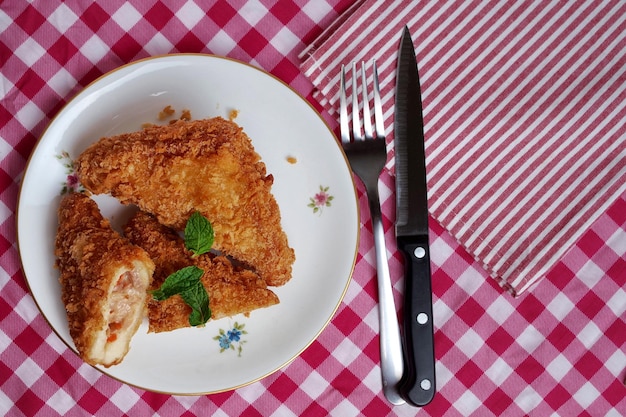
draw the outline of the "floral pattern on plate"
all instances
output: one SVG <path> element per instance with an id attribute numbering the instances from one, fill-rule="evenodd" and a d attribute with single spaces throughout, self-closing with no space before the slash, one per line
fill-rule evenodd
<path id="1" fill-rule="evenodd" d="M 241 356 L 243 348 L 243 344 L 247 343 L 247 341 L 241 338 L 248 333 L 244 330 L 245 324 L 241 323 L 235 322 L 230 330 L 219 329 L 219 334 L 212 339 L 218 341 L 220 349 L 220 354 L 227 350 L 233 350 L 237 352 L 238 356 Z"/>
<path id="2" fill-rule="evenodd" d="M 319 185 L 319 191 L 312 197 L 310 197 L 310 201 L 307 206 L 312 209 L 314 214 L 321 215 L 325 207 L 331 207 L 334 197 L 328 193 L 330 187 Z"/>
<path id="3" fill-rule="evenodd" d="M 61 154 L 54 156 L 62 163 L 66 170 L 66 178 L 64 183 L 62 183 L 62 187 L 61 194 L 64 194 L 72 192 L 84 192 L 85 190 L 78 178 L 75 167 L 74 162 L 67 151 L 62 151 Z"/>

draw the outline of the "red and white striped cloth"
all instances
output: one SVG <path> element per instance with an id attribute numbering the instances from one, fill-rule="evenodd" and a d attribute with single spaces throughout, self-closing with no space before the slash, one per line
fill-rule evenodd
<path id="1" fill-rule="evenodd" d="M 332 113 L 337 109 L 340 64 L 376 59 L 379 70 L 388 138 L 392 140 L 396 59 L 402 29 L 407 25 L 412 33 L 420 72 L 425 129 L 430 213 L 506 288 L 517 296 L 545 275 L 591 225 L 626 189 L 626 3 L 600 1 L 556 2 L 510 1 L 413 1 L 365 0 L 351 8 L 301 55 L 303 70 L 317 88 L 314 97 Z"/>

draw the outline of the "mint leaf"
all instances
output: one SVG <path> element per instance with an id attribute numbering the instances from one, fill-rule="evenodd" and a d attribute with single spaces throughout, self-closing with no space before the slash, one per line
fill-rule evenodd
<path id="1" fill-rule="evenodd" d="M 203 215 L 196 211 L 191 216 L 187 222 L 184 232 L 185 247 L 194 253 L 195 257 L 210 251 L 214 241 L 214 231 L 210 222 Z"/>
<path id="2" fill-rule="evenodd" d="M 208 294 L 200 281 L 197 281 L 196 285 L 187 289 L 180 294 L 184 301 L 192 308 L 192 312 L 189 317 L 189 322 L 191 326 L 196 326 L 205 324 L 210 319 L 211 313 L 209 306 Z"/>
<path id="3" fill-rule="evenodd" d="M 190 306 L 192 311 L 189 317 L 189 322 L 191 326 L 203 325 L 211 318 L 208 293 L 200 280 L 205 271 L 195 266 L 189 266 L 179 270 L 168 276 L 159 289 L 151 291 L 153 298 L 158 301 L 162 301 L 174 295 L 179 294 L 186 304 Z M 214 232 L 210 222 L 198 212 L 194 212 L 186 224 L 184 235 L 185 247 L 192 252 L 194 257 L 207 253 L 211 249 L 214 239 Z"/>
<path id="4" fill-rule="evenodd" d="M 205 324 L 211 318 L 211 312 L 209 306 L 209 298 L 207 292 L 200 279 L 205 271 L 195 266 L 189 266 L 179 270 L 168 276 L 159 289 L 151 291 L 153 298 L 158 301 L 162 301 L 174 295 L 179 294 L 185 302 L 191 307 L 192 311 L 189 317 L 189 322 L 191 326 L 196 326 Z"/>
<path id="5" fill-rule="evenodd" d="M 165 300 L 173 295 L 182 293 L 195 287 L 199 283 L 204 271 L 196 266 L 190 266 L 181 269 L 168 276 L 159 289 L 151 291 L 153 298 L 159 301 Z"/>

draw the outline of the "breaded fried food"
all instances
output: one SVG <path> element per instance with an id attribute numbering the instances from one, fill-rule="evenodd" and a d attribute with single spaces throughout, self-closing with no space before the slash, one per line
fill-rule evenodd
<path id="1" fill-rule="evenodd" d="M 128 241 L 112 229 L 108 221 L 102 217 L 97 205 L 92 199 L 81 193 L 69 193 L 62 199 L 58 212 L 58 229 L 55 244 L 56 266 L 60 272 L 61 295 L 67 314 L 70 334 L 82 359 L 89 364 L 108 367 L 119 363 L 128 352 L 131 339 L 138 329 L 146 313 L 147 290 L 152 279 L 154 264 L 146 252 Z"/>
<path id="2" fill-rule="evenodd" d="M 161 223 L 181 231 L 193 212 L 198 211 L 211 222 L 215 231 L 214 248 L 251 267 L 271 286 L 283 285 L 290 279 L 295 255 L 282 228 L 279 208 L 271 191 L 273 176 L 267 175 L 265 165 L 260 159 L 248 137 L 236 123 L 217 117 L 210 119 L 191 121 L 178 121 L 170 125 L 150 127 L 140 131 L 101 139 L 83 152 L 77 160 L 78 172 L 81 183 L 91 192 L 97 194 L 109 193 L 125 204 L 131 203 L 156 216 Z"/>
<path id="3" fill-rule="evenodd" d="M 125 234 L 131 242 L 141 246 L 148 252 L 155 264 L 154 280 L 151 289 L 158 289 L 169 275 L 184 267 L 195 265 L 204 271 L 201 281 L 209 295 L 209 307 L 211 311 L 211 319 L 217 319 L 242 313 L 248 313 L 254 310 L 278 304 L 279 299 L 266 285 L 265 281 L 252 271 L 234 267 L 226 257 L 208 253 L 195 257 L 185 247 L 184 241 L 176 231 L 160 224 L 154 216 L 139 210 L 128 222 L 124 229 Z M 185 327 L 190 327 L 189 320 L 191 309 L 184 301 L 180 295 L 175 295 L 163 301 L 149 300 L 148 305 L 149 332 L 163 332 Z"/>

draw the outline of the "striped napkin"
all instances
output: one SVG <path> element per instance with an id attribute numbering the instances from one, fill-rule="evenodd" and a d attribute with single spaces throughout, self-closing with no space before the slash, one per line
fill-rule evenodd
<path id="1" fill-rule="evenodd" d="M 301 54 L 303 72 L 316 85 L 315 98 L 333 115 L 338 109 L 338 80 L 341 64 L 375 59 L 379 69 L 388 138 L 393 139 L 393 110 L 396 60 L 401 32 L 406 24 L 412 32 L 420 72 L 425 129 L 430 212 L 509 292 L 517 296 L 543 277 L 600 215 L 626 191 L 626 1 L 603 1 L 414 1 L 364 0 L 356 3 Z M 393 169 L 393 156 L 387 168 Z"/>

